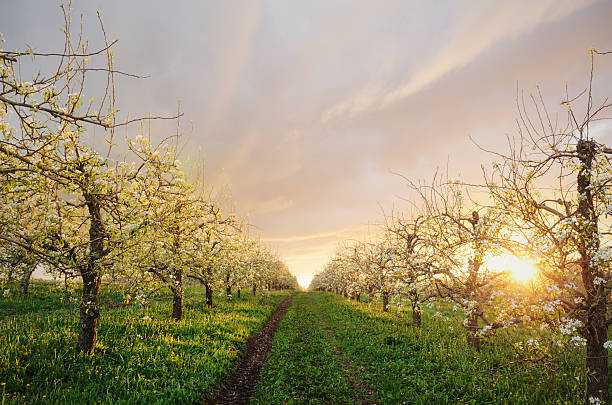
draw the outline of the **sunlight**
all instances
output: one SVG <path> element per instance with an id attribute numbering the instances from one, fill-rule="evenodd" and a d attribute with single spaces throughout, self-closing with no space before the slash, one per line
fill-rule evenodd
<path id="1" fill-rule="evenodd" d="M 505 271 L 510 271 L 515 279 L 519 281 L 527 281 L 533 278 L 536 274 L 537 270 L 533 264 L 527 259 L 522 259 L 510 254 L 503 254 L 485 259 L 485 265 L 492 270 Z"/>
<path id="2" fill-rule="evenodd" d="M 302 287 L 302 288 L 307 289 L 312 279 L 312 275 L 310 274 L 304 274 L 297 277 L 298 284 Z"/>

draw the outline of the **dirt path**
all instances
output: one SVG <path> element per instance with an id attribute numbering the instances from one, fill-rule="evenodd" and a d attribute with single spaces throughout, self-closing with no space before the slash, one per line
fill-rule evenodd
<path id="1" fill-rule="evenodd" d="M 310 299 L 311 305 L 321 322 L 321 326 L 326 336 L 333 344 L 335 354 L 342 366 L 342 371 L 344 379 L 351 388 L 355 404 L 371 404 L 375 403 L 369 398 L 373 398 L 374 392 L 364 382 L 357 373 L 365 371 L 362 369 L 358 369 L 353 363 L 351 359 L 340 345 L 340 343 L 328 321 L 325 317 L 320 307 L 314 300 L 311 294 Z"/>
<path id="2" fill-rule="evenodd" d="M 204 400 L 204 404 L 248 404 L 250 399 L 254 394 L 256 385 L 259 379 L 260 372 L 263 365 L 266 361 L 277 329 L 295 295 L 286 298 L 272 313 L 259 333 L 249 339 L 246 344 L 246 354 L 241 360 L 237 369 L 234 373 L 214 395 L 211 399 Z"/>

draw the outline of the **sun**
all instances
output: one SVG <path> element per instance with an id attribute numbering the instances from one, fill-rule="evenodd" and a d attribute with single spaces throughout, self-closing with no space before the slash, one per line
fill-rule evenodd
<path id="1" fill-rule="evenodd" d="M 509 271 L 516 280 L 521 281 L 529 281 L 536 275 L 538 271 L 534 265 L 528 259 L 522 259 L 510 254 L 503 254 L 485 259 L 485 265 L 492 270 L 503 271 Z"/>

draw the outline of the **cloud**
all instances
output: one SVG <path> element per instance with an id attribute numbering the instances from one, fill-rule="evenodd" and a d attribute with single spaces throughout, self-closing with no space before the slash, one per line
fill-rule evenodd
<path id="1" fill-rule="evenodd" d="M 336 238 L 341 235 L 349 233 L 351 229 L 342 229 L 334 231 L 315 233 L 311 234 L 299 235 L 285 237 L 267 238 L 262 239 L 264 242 L 277 243 L 289 243 L 309 241 L 324 239 Z"/>
<path id="2" fill-rule="evenodd" d="M 612 6 L 609 0 L 589 1 L 452 2 L 382 1 L 375 5 L 368 1 L 352 0 L 297 2 L 258 1 L 240 2 L 181 2 L 171 8 L 161 0 L 142 2 L 98 2 L 73 2 L 86 16 L 95 32 L 95 9 L 101 6 L 110 37 L 121 39 L 116 53 L 121 71 L 152 74 L 152 79 L 137 81 L 121 79 L 120 100 L 122 111 L 172 113 L 180 96 L 186 120 L 195 120 L 195 130 L 184 153 L 193 155 L 201 146 L 206 164 L 206 178 L 216 191 L 230 181 L 232 198 L 239 213 L 250 213 L 249 220 L 264 240 L 273 245 L 295 273 L 310 276 L 323 268 L 343 239 L 366 237 L 365 224 L 382 220 L 380 205 L 402 204 L 397 199 L 412 197 L 404 181 L 390 172 L 401 173 L 412 179 L 427 178 L 449 159 L 451 170 L 479 179 L 480 163 L 486 160 L 467 139 L 468 132 L 489 149 L 499 150 L 505 133 L 513 130 L 515 83 L 527 89 L 540 81 L 553 106 L 568 81 L 571 93 L 582 88 L 588 75 L 587 49 L 592 45 L 602 49 L 610 49 Z M 56 50 L 61 17 L 54 3 L 33 6 L 28 2 L 13 2 L 6 13 L 0 13 L 0 24 L 11 49 L 28 42 L 42 50 Z M 612 80 L 610 58 L 596 62 L 602 91 L 608 94 Z M 164 137 L 174 126 L 157 124 L 153 136 Z M 592 128 L 604 139 L 608 128 Z"/>
<path id="3" fill-rule="evenodd" d="M 294 203 L 292 200 L 282 196 L 278 196 L 271 199 L 266 200 L 259 203 L 252 209 L 251 214 L 257 214 L 276 213 L 280 211 L 283 211 L 291 207 Z"/>
<path id="4" fill-rule="evenodd" d="M 532 30 L 540 25 L 565 19 L 574 12 L 591 4 L 594 0 L 578 2 L 571 0 L 549 0 L 545 1 L 482 2 L 480 8 L 473 9 L 456 19 L 454 26 L 450 30 L 451 41 L 439 49 L 433 58 L 424 64 L 420 64 L 404 83 L 387 91 L 379 81 L 369 83 L 349 99 L 341 101 L 322 114 L 322 123 L 339 118 L 350 118 L 369 111 L 388 107 L 401 101 L 420 91 L 453 70 L 461 68 L 471 62 L 500 40 L 517 37 Z"/>

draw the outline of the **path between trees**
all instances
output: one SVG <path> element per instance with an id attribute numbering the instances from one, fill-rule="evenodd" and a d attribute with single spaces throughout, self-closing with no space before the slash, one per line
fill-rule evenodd
<path id="1" fill-rule="evenodd" d="M 310 294 L 310 302 L 321 322 L 322 329 L 332 345 L 335 354 L 342 367 L 342 373 L 345 380 L 351 388 L 355 404 L 369 404 L 374 403 L 368 399 L 372 397 L 374 393 L 362 380 L 357 373 L 365 371 L 354 365 L 352 360 L 341 346 L 341 343 L 335 333 L 328 320 L 323 313 L 320 306 L 316 302 Z"/>
<path id="2" fill-rule="evenodd" d="M 248 404 L 255 392 L 262 368 L 267 360 L 278 328 L 296 294 L 294 294 L 281 303 L 277 309 L 272 313 L 260 332 L 248 340 L 246 346 L 246 353 L 241 360 L 237 369 L 214 395 L 211 399 L 205 400 L 204 404 Z M 311 312 L 315 315 L 319 325 L 317 326 L 323 333 L 335 357 L 335 360 L 342 372 L 342 377 L 350 389 L 351 402 L 357 404 L 372 404 L 376 395 L 372 390 L 362 379 L 359 374 L 365 372 L 362 368 L 355 365 L 350 357 L 342 347 L 342 343 L 327 316 L 310 293 L 309 299 L 301 302 L 311 308 L 306 309 L 299 305 L 295 310 L 300 312 L 305 311 Z"/>
<path id="3" fill-rule="evenodd" d="M 246 353 L 240 361 L 239 365 L 234 373 L 213 396 L 211 399 L 203 401 L 207 404 L 248 404 L 251 397 L 253 396 L 262 366 L 266 361 L 277 329 L 295 295 L 294 294 L 283 301 L 272 313 L 264 325 L 261 331 L 247 341 L 246 346 Z"/>

